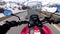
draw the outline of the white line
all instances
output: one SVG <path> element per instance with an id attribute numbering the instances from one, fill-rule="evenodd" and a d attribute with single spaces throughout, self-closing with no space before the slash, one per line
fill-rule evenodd
<path id="1" fill-rule="evenodd" d="M 60 30 L 60 28 L 58 26 L 52 24 L 59 32 Z"/>

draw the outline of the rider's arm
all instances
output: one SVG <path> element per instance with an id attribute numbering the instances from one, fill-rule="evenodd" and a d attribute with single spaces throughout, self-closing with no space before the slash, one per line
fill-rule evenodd
<path id="1" fill-rule="evenodd" d="M 10 28 L 11 27 L 6 24 L 3 25 L 0 25 L 0 34 L 6 34 L 6 33 Z"/>
<path id="2" fill-rule="evenodd" d="M 10 22 L 6 21 L 6 23 L 2 25 L 0 25 L 0 34 L 6 34 L 7 32 L 11 27 L 18 26 L 18 23 L 16 21 L 12 21 Z"/>
<path id="3" fill-rule="evenodd" d="M 6 23 L 2 25 L 0 25 L 0 34 L 6 34 L 8 30 L 12 27 L 17 26 L 19 25 L 28 23 L 28 21 L 23 21 L 19 22 L 13 21 L 8 22 L 10 21 L 6 21 Z"/>

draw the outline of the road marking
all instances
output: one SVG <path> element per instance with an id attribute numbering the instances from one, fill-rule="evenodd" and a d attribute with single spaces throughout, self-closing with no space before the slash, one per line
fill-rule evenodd
<path id="1" fill-rule="evenodd" d="M 60 31 L 60 27 L 58 27 L 58 26 L 54 24 L 55 25 L 51 24 L 59 31 Z"/>

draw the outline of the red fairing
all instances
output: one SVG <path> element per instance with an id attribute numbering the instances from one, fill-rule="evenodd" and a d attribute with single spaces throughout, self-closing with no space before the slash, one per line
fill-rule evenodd
<path id="1" fill-rule="evenodd" d="M 28 34 L 29 33 L 29 29 L 28 26 L 25 26 L 21 32 L 21 34 Z"/>
<path id="2" fill-rule="evenodd" d="M 45 34 L 52 34 L 51 30 L 46 26 L 44 24 L 43 29 Z"/>
<path id="3" fill-rule="evenodd" d="M 42 29 L 44 30 L 44 34 L 52 34 L 52 33 L 48 27 L 44 25 Z M 28 26 L 25 26 L 21 32 L 21 34 L 29 34 L 29 30 Z M 41 34 L 39 27 L 36 27 L 35 25 L 34 30 L 34 34 L 37 34 L 38 31 L 38 34 Z"/>

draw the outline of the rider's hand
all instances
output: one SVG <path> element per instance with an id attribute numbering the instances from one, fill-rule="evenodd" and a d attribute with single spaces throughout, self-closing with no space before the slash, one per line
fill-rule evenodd
<path id="1" fill-rule="evenodd" d="M 11 27 L 18 26 L 18 23 L 15 21 L 9 21 L 11 22 L 7 21 L 6 22 L 6 23 L 2 25 L 0 25 L 0 34 L 6 34 L 6 33 Z"/>
<path id="2" fill-rule="evenodd" d="M 49 17 L 45 17 L 45 21 L 47 21 L 51 24 L 54 20 L 54 19 Z"/>
<path id="3" fill-rule="evenodd" d="M 7 21 L 6 20 L 6 24 L 11 27 L 18 26 L 19 23 L 15 21 L 9 21 L 11 22 Z"/>

